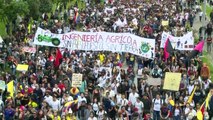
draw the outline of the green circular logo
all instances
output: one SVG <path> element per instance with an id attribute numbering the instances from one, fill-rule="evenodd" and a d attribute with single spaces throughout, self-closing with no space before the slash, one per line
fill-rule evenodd
<path id="1" fill-rule="evenodd" d="M 143 53 L 147 53 L 150 49 L 150 46 L 146 43 L 142 43 L 141 46 L 141 50 Z"/>

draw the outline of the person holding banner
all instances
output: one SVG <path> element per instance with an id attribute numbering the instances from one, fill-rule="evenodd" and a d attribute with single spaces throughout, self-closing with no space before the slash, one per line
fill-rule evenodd
<path id="1" fill-rule="evenodd" d="M 190 8 L 194 7 L 199 8 L 199 5 L 195 6 L 193 1 L 188 1 L 189 6 L 185 5 L 186 1 L 177 2 L 169 0 L 139 0 L 129 1 L 120 0 L 102 1 L 91 2 L 91 0 L 77 1 L 78 5 L 72 2 L 65 7 L 59 3 L 56 10 L 51 11 L 51 17 L 48 17 L 49 12 L 42 15 L 41 20 L 35 19 L 29 14 L 32 19 L 27 16 L 22 15 L 22 22 L 17 21 L 13 23 L 15 27 L 19 25 L 19 29 L 12 28 L 13 33 L 3 40 L 5 44 L 1 50 L 0 60 L 5 60 L 5 66 L 0 74 L 0 80 L 7 82 L 7 91 L 2 91 L 3 103 L 7 106 L 3 114 L 6 119 L 15 119 L 24 114 L 24 119 L 56 119 L 79 120 L 96 119 L 97 115 L 99 120 L 106 119 L 127 119 L 132 120 L 136 119 L 143 120 L 149 120 L 151 116 L 155 120 L 163 118 L 170 119 L 182 119 L 182 108 L 184 111 L 186 120 L 191 120 L 197 117 L 202 119 L 208 113 L 211 119 L 213 115 L 212 98 L 206 95 L 211 87 L 211 74 L 210 65 L 204 64 L 199 54 L 203 51 L 204 41 L 200 41 L 194 48 L 194 40 L 195 36 L 193 22 L 197 22 L 197 14 Z M 193 105 L 199 103 L 200 107 Z M 206 105 L 201 104 L 204 100 Z M 40 2 L 39 6 L 45 4 Z M 2 84 L 1 88 L 4 89 L 4 85 Z M 53 5 L 58 4 L 53 1 Z"/>

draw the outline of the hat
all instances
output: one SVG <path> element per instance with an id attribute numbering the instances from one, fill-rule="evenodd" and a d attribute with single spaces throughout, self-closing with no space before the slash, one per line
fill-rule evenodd
<path id="1" fill-rule="evenodd" d="M 25 107 L 24 106 L 20 106 L 19 110 L 22 111 L 24 111 Z"/>
<path id="2" fill-rule="evenodd" d="M 74 87 L 70 89 L 70 93 L 73 95 L 77 95 L 79 92 L 78 88 Z"/>

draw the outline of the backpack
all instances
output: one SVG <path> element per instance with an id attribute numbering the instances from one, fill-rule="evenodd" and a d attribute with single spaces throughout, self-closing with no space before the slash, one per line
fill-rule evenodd
<path id="1" fill-rule="evenodd" d="M 162 107 L 163 103 L 163 100 L 161 98 L 160 100 L 160 104 Z M 155 103 L 156 99 L 157 98 L 154 98 L 154 102 L 152 103 Z"/>

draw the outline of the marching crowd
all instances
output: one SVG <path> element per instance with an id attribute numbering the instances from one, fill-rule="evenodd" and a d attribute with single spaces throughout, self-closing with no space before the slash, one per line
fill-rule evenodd
<path id="1" fill-rule="evenodd" d="M 199 55 L 186 64 L 188 52 L 176 50 L 166 61 L 164 58 L 164 53 L 162 47 L 160 49 L 161 35 L 164 30 L 174 36 L 182 36 L 186 33 L 192 30 L 196 14 L 199 14 L 199 3 L 194 0 L 181 0 L 177 1 L 171 0 L 152 0 L 148 1 L 144 0 L 106 0 L 104 4 L 92 5 L 92 1 L 86 0 L 86 9 L 80 10 L 76 7 L 61 6 L 49 15 L 44 13 L 41 20 L 31 22 L 29 18 L 20 19 L 18 23 L 15 23 L 10 36 L 6 38 L 4 47 L 0 50 L 1 58 L 1 79 L 7 83 L 14 80 L 14 96 L 6 90 L 2 92 L 2 100 L 0 101 L 1 119 L 10 120 L 152 120 L 197 120 L 197 112 L 199 111 L 209 92 L 210 98 L 208 104 L 203 113 L 203 120 L 213 119 L 213 87 L 211 84 L 210 70 L 207 64 L 203 62 Z M 104 31 L 117 33 L 128 32 L 143 37 L 156 39 L 155 58 L 152 60 L 127 53 L 117 53 L 102 51 L 98 52 L 90 51 L 71 51 L 68 49 L 57 49 L 52 47 L 40 46 L 34 46 L 33 40 L 37 27 L 49 30 L 53 33 L 61 34 L 73 31 L 96 32 Z M 181 79 L 179 91 L 176 92 L 163 89 L 163 83 L 166 72 L 172 72 L 181 73 Z M 79 73 L 83 75 L 81 87 L 72 87 L 72 77 L 74 73 Z M 212 21 L 207 25 L 206 32 L 209 40 L 208 42 L 211 46 L 212 26 Z M 26 64 L 30 66 L 26 72 L 20 72 L 16 71 L 17 64 Z M 26 46 L 36 47 L 36 53 L 23 52 L 22 48 Z M 161 79 L 161 85 L 154 85 L 147 82 L 150 78 Z M 60 66 L 55 64 L 58 53 L 61 53 Z M 165 26 L 160 23 L 163 21 L 169 21 L 168 25 Z M 195 96 L 190 100 L 191 93 Z M 101 1 L 96 0 L 97 3 Z M 211 52 L 211 49 L 207 51 Z"/>

